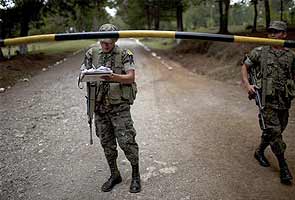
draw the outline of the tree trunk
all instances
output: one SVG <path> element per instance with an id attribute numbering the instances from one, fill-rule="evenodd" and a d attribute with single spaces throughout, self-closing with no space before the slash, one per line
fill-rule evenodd
<path id="1" fill-rule="evenodd" d="M 2 48 L 0 46 L 0 60 L 3 60 L 4 58 L 3 51 L 2 53 Z"/>
<path id="2" fill-rule="evenodd" d="M 29 28 L 29 23 L 26 19 L 22 19 L 21 23 L 21 27 L 20 34 L 21 37 L 28 36 Z M 28 51 L 27 44 L 23 44 L 19 46 L 19 50 L 21 51 L 19 51 L 20 55 L 26 55 Z"/>
<path id="3" fill-rule="evenodd" d="M 222 33 L 229 33 L 228 28 L 228 18 L 229 14 L 230 0 L 224 0 L 225 7 L 225 11 L 223 19 L 224 21 L 223 25 L 224 24 L 223 30 L 224 32 Z"/>
<path id="4" fill-rule="evenodd" d="M 257 24 L 257 18 L 258 14 L 257 7 L 258 1 L 256 0 L 254 2 L 253 0 L 254 12 L 254 19 L 253 23 L 252 32 L 253 33 L 257 32 L 257 28 L 256 30 Z"/>
<path id="5" fill-rule="evenodd" d="M 99 27 L 98 22 L 97 18 L 98 20 L 98 16 L 97 15 L 93 15 L 92 27 L 92 31 L 98 31 Z M 95 4 L 96 9 L 99 14 L 100 12 L 100 1 L 96 1 Z"/>
<path id="6" fill-rule="evenodd" d="M 281 0 L 280 3 L 281 3 L 280 10 L 280 20 L 283 21 L 283 9 L 284 11 L 283 6 L 283 0 Z"/>
<path id="7" fill-rule="evenodd" d="M 219 7 L 219 11 L 220 15 L 219 20 L 220 24 L 219 22 L 219 33 L 222 33 L 223 21 L 223 5 L 222 0 L 219 0 L 218 3 Z"/>
<path id="8" fill-rule="evenodd" d="M 266 24 L 266 28 L 268 28 L 270 23 L 270 9 L 269 0 L 264 0 L 265 6 L 265 12 Z"/>
<path id="9" fill-rule="evenodd" d="M 228 28 L 228 18 L 229 12 L 230 0 L 221 0 L 217 1 L 219 2 L 220 18 L 220 26 L 219 33 L 223 33 L 224 34 L 229 33 Z M 223 4 L 225 4 L 225 8 L 223 11 Z"/>
<path id="10" fill-rule="evenodd" d="M 155 30 L 159 30 L 160 26 L 160 9 L 158 5 L 157 4 L 154 8 L 154 24 Z"/>
<path id="11" fill-rule="evenodd" d="M 145 5 L 145 11 L 147 18 L 147 23 L 148 29 L 149 31 L 152 27 L 152 23 L 151 10 L 151 6 L 149 5 Z"/>
<path id="12" fill-rule="evenodd" d="M 177 6 L 177 30 L 179 31 L 183 31 L 183 16 L 182 18 L 183 11 L 183 7 L 182 0 L 180 0 Z"/>

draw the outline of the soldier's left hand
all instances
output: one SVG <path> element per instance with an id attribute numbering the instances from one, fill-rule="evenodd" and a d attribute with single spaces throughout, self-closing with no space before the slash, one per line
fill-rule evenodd
<path id="1" fill-rule="evenodd" d="M 111 75 L 101 76 L 101 80 L 102 79 L 106 81 L 112 81 L 114 76 L 112 73 Z"/>

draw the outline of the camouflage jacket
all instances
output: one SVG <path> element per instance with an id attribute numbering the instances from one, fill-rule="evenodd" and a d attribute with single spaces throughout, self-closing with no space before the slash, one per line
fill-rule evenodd
<path id="1" fill-rule="evenodd" d="M 269 46 L 264 46 L 255 48 L 251 51 L 244 63 L 254 70 L 257 82 L 257 86 L 261 89 L 262 95 L 265 99 L 265 107 L 271 107 L 275 109 L 289 109 L 291 103 L 292 97 L 288 93 L 288 89 L 286 89 L 291 80 L 293 82 L 295 74 L 295 55 L 293 51 L 287 48 L 281 49 L 274 49 Z"/>
<path id="2" fill-rule="evenodd" d="M 131 51 L 126 49 L 122 49 L 116 45 L 111 52 L 107 53 L 103 52 L 100 46 L 93 46 L 86 52 L 83 64 L 82 63 L 81 70 L 85 68 L 88 69 L 92 67 L 98 68 L 98 67 L 102 66 L 111 68 L 114 73 L 119 74 L 126 74 L 130 70 L 135 70 L 135 66 L 133 58 L 133 55 Z M 109 82 L 99 81 L 98 84 L 98 89 L 97 94 L 96 101 L 107 105 L 112 104 L 118 104 L 126 102 L 132 104 L 134 100 L 137 91 L 136 84 L 125 84 Z"/>

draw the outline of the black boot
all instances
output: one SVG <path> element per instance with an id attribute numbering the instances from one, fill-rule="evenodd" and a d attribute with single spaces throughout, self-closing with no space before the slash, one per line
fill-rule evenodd
<path id="1" fill-rule="evenodd" d="M 279 154 L 281 155 L 276 155 L 279 163 L 280 169 L 280 179 L 282 184 L 290 185 L 293 178 L 288 168 L 288 166 L 284 157 L 284 154 Z"/>
<path id="2" fill-rule="evenodd" d="M 269 161 L 267 159 L 264 154 L 264 150 L 265 150 L 269 143 L 268 143 L 261 141 L 261 144 L 259 146 L 256 150 L 254 154 L 255 159 L 258 161 L 261 166 L 265 167 L 269 167 L 270 165 Z"/>
<path id="3" fill-rule="evenodd" d="M 132 178 L 130 188 L 129 192 L 130 191 L 132 193 L 137 193 L 141 191 L 140 175 L 139 172 L 139 166 L 138 164 L 136 165 L 132 165 Z"/>
<path id="4" fill-rule="evenodd" d="M 102 185 L 101 190 L 104 192 L 108 192 L 112 190 L 115 185 L 121 183 L 122 181 L 122 179 L 119 171 L 117 167 L 116 161 L 112 161 L 114 162 L 109 162 L 110 172 L 111 170 L 111 175 L 109 179 Z"/>

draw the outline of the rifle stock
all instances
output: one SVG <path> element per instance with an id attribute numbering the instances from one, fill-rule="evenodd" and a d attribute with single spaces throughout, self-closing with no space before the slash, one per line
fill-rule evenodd
<path id="1" fill-rule="evenodd" d="M 258 88 L 255 87 L 255 101 L 257 106 L 258 106 L 259 110 L 260 117 L 261 121 L 262 129 L 265 130 L 266 128 L 264 119 L 263 114 L 263 108 L 264 108 L 261 102 L 261 98 L 260 93 L 258 89 Z M 256 84 L 256 78 L 255 80 L 254 74 L 252 70 L 250 70 L 249 74 L 249 78 L 250 84 L 254 85 L 255 86 L 256 86 L 257 82 Z M 248 97 L 250 100 L 253 99 L 253 96 L 249 95 L 249 97 Z"/>
<path id="2" fill-rule="evenodd" d="M 95 107 L 96 95 L 96 89 L 97 87 L 96 82 L 87 82 L 87 94 L 86 98 L 87 102 L 87 110 L 88 120 L 90 131 L 90 143 L 92 146 L 93 142 L 92 129 L 92 124 Z"/>

